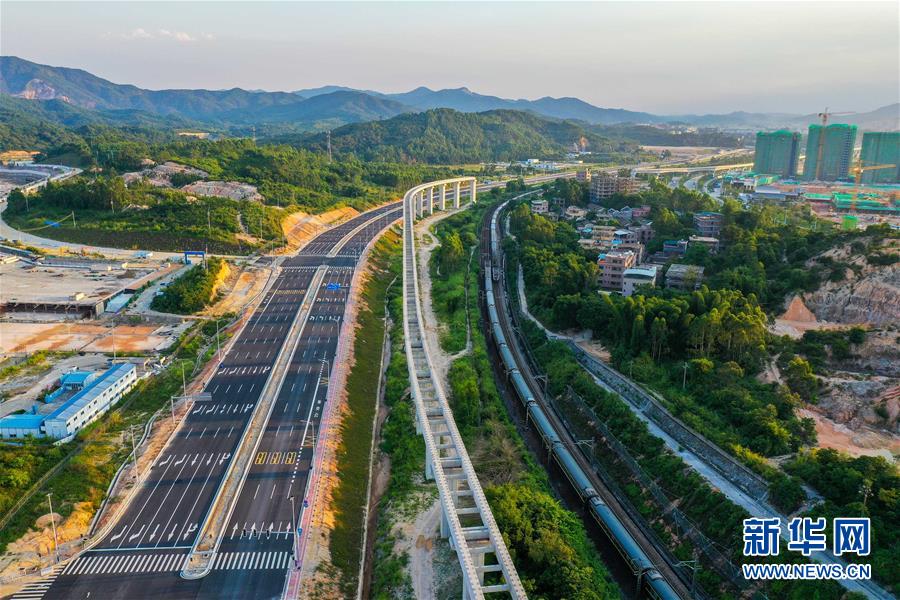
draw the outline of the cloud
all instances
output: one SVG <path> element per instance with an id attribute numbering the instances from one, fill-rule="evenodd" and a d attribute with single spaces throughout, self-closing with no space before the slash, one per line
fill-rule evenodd
<path id="1" fill-rule="evenodd" d="M 106 39 L 139 40 L 164 39 L 170 39 L 182 43 L 190 43 L 198 41 L 211 41 L 215 39 L 213 35 L 209 33 L 202 33 L 195 35 L 182 31 L 175 31 L 161 28 L 151 32 L 143 28 L 136 28 L 128 32 L 116 34 L 108 32 L 102 36 Z"/>

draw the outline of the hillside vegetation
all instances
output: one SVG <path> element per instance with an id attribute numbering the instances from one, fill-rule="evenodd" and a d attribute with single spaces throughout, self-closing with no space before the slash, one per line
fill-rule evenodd
<path id="1" fill-rule="evenodd" d="M 91 158 L 95 150 L 107 174 L 97 175 L 91 173 L 44 188 L 27 199 L 15 191 L 3 216 L 14 227 L 63 241 L 115 247 L 176 251 L 194 249 L 227 254 L 243 254 L 282 239 L 281 221 L 289 214 L 298 210 L 315 213 L 346 206 L 361 210 L 396 198 L 406 189 L 426 179 L 440 179 L 452 171 L 421 166 L 363 163 L 351 157 L 330 162 L 327 156 L 287 146 L 259 146 L 247 139 L 212 141 L 180 141 L 155 144 L 133 140 L 126 140 L 112 136 L 96 139 L 94 151 L 81 140 L 50 150 Z M 178 189 L 159 188 L 137 181 L 126 188 L 116 171 L 137 169 L 146 156 L 161 162 L 171 160 L 209 172 L 209 178 L 254 184 L 264 198 L 262 202 L 190 195 Z"/>
<path id="2" fill-rule="evenodd" d="M 205 264 L 197 264 L 165 288 L 162 294 L 152 299 L 151 308 L 158 311 L 180 314 L 193 314 L 212 304 L 216 299 L 216 289 L 217 285 L 227 273 L 228 266 L 223 259 L 213 257 L 207 260 Z"/>
<path id="3" fill-rule="evenodd" d="M 518 111 L 498 110 L 481 113 L 463 113 L 448 109 L 434 109 L 422 113 L 404 114 L 387 120 L 347 125 L 330 133 L 333 152 L 354 155 L 365 160 L 441 164 L 469 163 L 479 161 L 509 161 L 535 157 L 563 157 L 578 141 L 585 141 L 589 150 L 598 154 L 584 157 L 588 160 L 614 161 L 634 158 L 639 149 L 635 143 L 617 141 L 598 134 L 585 125 L 577 122 L 556 120 Z M 319 151 L 326 149 L 327 140 L 324 134 L 303 137 L 289 136 L 275 139 Z"/>

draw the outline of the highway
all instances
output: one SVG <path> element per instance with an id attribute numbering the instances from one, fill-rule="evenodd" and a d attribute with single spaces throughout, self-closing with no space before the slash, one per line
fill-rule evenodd
<path id="1" fill-rule="evenodd" d="M 287 570 L 293 561 L 292 521 L 300 511 L 313 459 L 312 452 L 350 285 L 360 253 L 377 234 L 400 217 L 399 202 L 364 213 L 317 236 L 295 256 L 283 261 L 280 272 L 206 386 L 210 400 L 196 403 L 180 427 L 143 478 L 140 489 L 118 521 L 99 543 L 66 566 L 45 591 L 15 598 L 275 598 L 281 595 Z M 236 502 L 210 573 L 201 579 L 183 580 L 179 575 L 247 425 L 302 302 L 309 294 L 313 300 L 259 445 Z M 328 268 L 319 289 L 308 289 L 318 268 Z"/>

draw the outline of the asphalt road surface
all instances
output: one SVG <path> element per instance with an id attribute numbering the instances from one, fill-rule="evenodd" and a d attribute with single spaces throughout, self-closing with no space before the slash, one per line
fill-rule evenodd
<path id="1" fill-rule="evenodd" d="M 320 234 L 296 255 L 283 261 L 281 272 L 205 387 L 211 400 L 196 403 L 178 432 L 143 477 L 140 490 L 118 522 L 98 545 L 67 565 L 60 574 L 33 592 L 22 592 L 13 598 L 144 599 L 263 599 L 280 597 L 293 555 L 292 524 L 301 512 L 307 480 L 314 462 L 313 451 L 350 285 L 360 255 L 371 239 L 401 216 L 399 202 L 367 212 Z M 183 580 L 179 574 L 237 448 L 302 301 L 312 293 L 315 297 L 272 411 L 209 574 L 198 580 Z M 318 266 L 329 266 L 320 288 L 308 290 Z M 333 257 L 326 256 L 343 240 L 344 244 Z"/>

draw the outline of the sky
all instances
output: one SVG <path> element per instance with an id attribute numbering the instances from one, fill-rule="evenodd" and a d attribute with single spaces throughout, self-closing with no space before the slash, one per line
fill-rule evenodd
<path id="1" fill-rule="evenodd" d="M 327 2 L 54 2 L 1 0 L 0 5 L 0 52 L 45 64 L 81 68 L 106 79 L 152 89 L 177 88 L 294 90 L 331 84 L 396 93 L 424 85 L 433 89 L 465 87 L 480 93 L 512 98 L 577 97 L 596 105 L 666 114 L 731 112 L 737 110 L 810 114 L 828 107 L 833 111 L 864 111 L 900 101 L 900 2 L 570 2 Z"/>

